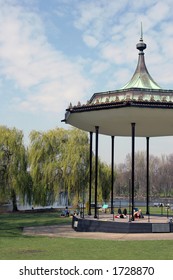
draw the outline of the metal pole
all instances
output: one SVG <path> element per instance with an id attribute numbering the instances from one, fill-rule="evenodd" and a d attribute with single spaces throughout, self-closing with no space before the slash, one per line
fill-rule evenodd
<path id="1" fill-rule="evenodd" d="M 114 214 L 114 211 L 113 207 L 114 209 L 113 202 L 113 194 L 114 178 L 114 136 L 111 136 L 112 142 L 112 153 L 111 168 L 111 214 Z"/>
<path id="2" fill-rule="evenodd" d="M 147 151 L 146 156 L 146 163 L 147 161 L 146 168 L 146 214 L 149 215 L 149 137 L 146 137 L 146 147 Z"/>
<path id="3" fill-rule="evenodd" d="M 96 135 L 95 148 L 95 213 L 94 218 L 97 218 L 97 195 L 98 179 L 98 140 L 99 128 L 97 125 L 95 128 Z"/>
<path id="4" fill-rule="evenodd" d="M 132 133 L 132 171 L 131 175 L 132 191 L 132 209 L 131 207 L 132 215 L 132 222 L 134 219 L 134 191 L 135 175 L 135 123 L 131 123 Z"/>
<path id="5" fill-rule="evenodd" d="M 89 181 L 89 204 L 88 215 L 91 215 L 91 202 L 92 186 L 92 146 L 93 140 L 92 142 L 93 138 L 93 132 L 90 132 L 90 166 Z"/>
<path id="6" fill-rule="evenodd" d="M 84 205 L 85 201 L 84 194 L 84 184 L 83 187 L 83 203 L 82 216 L 83 220 L 84 218 Z"/>
<path id="7" fill-rule="evenodd" d="M 131 180 L 129 177 L 129 223 L 131 221 L 130 217 L 130 213 L 131 201 Z"/>

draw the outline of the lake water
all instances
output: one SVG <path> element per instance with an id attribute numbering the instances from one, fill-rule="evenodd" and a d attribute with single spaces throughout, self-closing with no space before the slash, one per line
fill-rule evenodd
<path id="1" fill-rule="evenodd" d="M 118 198 L 114 200 L 114 208 L 125 208 L 129 207 L 129 200 L 127 199 L 120 199 Z M 44 207 L 40 205 L 36 206 L 33 207 L 35 209 L 45 209 L 56 208 L 60 208 L 64 209 L 65 205 L 66 204 L 60 205 L 56 202 L 53 204 L 48 206 L 44 206 Z M 151 204 L 148 205 L 153 206 L 154 204 L 155 203 L 164 203 L 164 204 L 168 203 L 172 205 L 173 205 L 173 199 L 156 199 L 149 203 Z M 32 206 L 32 205 L 27 204 L 23 205 L 19 203 L 18 204 L 18 210 L 32 210 Z M 145 207 L 146 205 L 146 201 L 142 200 L 135 200 L 134 202 L 134 206 L 137 207 Z M 7 205 L 0 206 L 0 209 L 3 210 L 8 211 L 12 211 L 12 204 L 5 204 Z M 97 204 L 101 207 L 104 203 L 99 203 Z M 109 201 L 109 206 L 110 208 L 111 204 Z M 131 202 L 130 200 L 130 204 L 131 206 Z"/>

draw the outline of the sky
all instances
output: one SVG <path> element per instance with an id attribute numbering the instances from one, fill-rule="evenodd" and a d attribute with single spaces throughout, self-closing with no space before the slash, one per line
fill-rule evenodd
<path id="1" fill-rule="evenodd" d="M 119 89 L 130 80 L 136 68 L 138 56 L 136 45 L 140 38 L 141 21 L 143 26 L 143 38 L 147 46 L 145 53 L 145 61 L 150 74 L 157 83 L 164 89 L 173 89 L 173 0 L 137 0 L 41 0 L 0 0 L 0 102 L 0 124 L 9 127 L 15 127 L 23 131 L 26 145 L 29 143 L 29 133 L 33 130 L 45 131 L 59 127 L 69 129 L 71 127 L 61 122 L 71 101 L 74 106 L 77 102 L 86 103 L 95 92 L 114 90 Z M 173 137 L 150 138 L 150 153 L 158 156 L 173 153 Z M 131 152 L 131 138 L 115 137 L 115 163 L 123 162 L 127 154 Z M 107 136 L 99 136 L 99 155 L 103 161 L 109 162 L 111 157 L 110 152 L 111 139 Z M 136 138 L 136 151 L 145 149 L 145 139 Z"/>

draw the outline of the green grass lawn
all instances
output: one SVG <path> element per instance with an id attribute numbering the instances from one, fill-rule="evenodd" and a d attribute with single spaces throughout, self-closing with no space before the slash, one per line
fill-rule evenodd
<path id="1" fill-rule="evenodd" d="M 169 260 L 173 260 L 173 240 L 139 241 L 123 241 L 101 240 L 82 239 L 50 237 L 26 236 L 22 235 L 22 227 L 27 226 L 56 225 L 59 223 L 71 223 L 71 218 L 61 218 L 58 213 L 52 212 L 54 213 L 23 213 L 25 214 L 18 213 L 0 214 L 0 259 L 3 260 L 75 260 L 98 260 L 102 259 L 109 260 L 135 259 L 144 260 L 142 259 L 151 260 L 157 260 L 162 259 Z"/>

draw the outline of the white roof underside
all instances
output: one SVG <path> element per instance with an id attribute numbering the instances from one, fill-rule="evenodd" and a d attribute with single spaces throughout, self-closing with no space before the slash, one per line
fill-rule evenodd
<path id="1" fill-rule="evenodd" d="M 173 109 L 157 108 L 152 108 L 124 107 L 122 108 L 110 108 L 102 110 L 89 111 L 81 112 L 67 112 L 68 116 L 66 118 L 66 123 L 85 131 L 91 132 L 95 132 L 95 126 L 99 126 L 99 133 L 101 134 L 115 136 L 131 136 L 131 123 L 136 123 L 135 135 L 139 137 L 148 137 L 165 136 L 169 136 L 173 135 Z"/>

